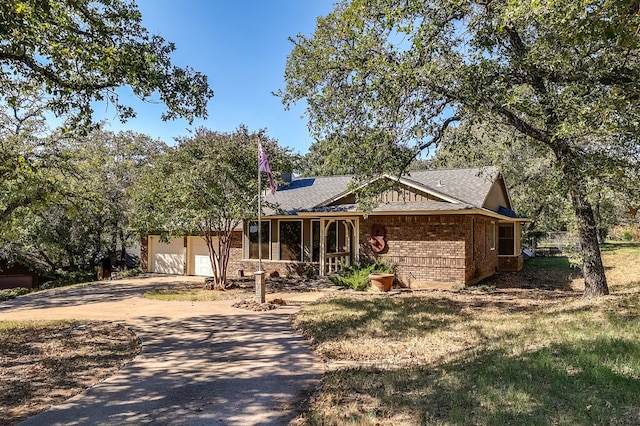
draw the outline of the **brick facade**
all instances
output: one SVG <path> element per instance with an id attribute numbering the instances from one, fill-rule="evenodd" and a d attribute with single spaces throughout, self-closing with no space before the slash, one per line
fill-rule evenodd
<path id="1" fill-rule="evenodd" d="M 522 255 L 517 256 L 500 256 L 499 261 L 498 270 L 502 272 L 513 272 L 520 271 L 523 267 L 524 263 L 524 259 Z"/>
<path id="2" fill-rule="evenodd" d="M 489 221 L 482 218 L 463 215 L 427 215 L 423 216 L 371 216 L 360 223 L 361 256 L 381 260 L 396 265 L 397 282 L 412 288 L 447 287 L 470 284 L 494 273 L 498 262 L 497 250 L 491 249 L 486 226 L 491 226 Z M 373 224 L 384 226 L 387 248 L 380 254 L 374 254 L 368 244 Z"/>

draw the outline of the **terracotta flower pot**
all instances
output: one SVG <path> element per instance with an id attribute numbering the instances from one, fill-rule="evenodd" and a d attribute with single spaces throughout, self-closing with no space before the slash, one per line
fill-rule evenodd
<path id="1" fill-rule="evenodd" d="M 395 274 L 385 273 L 379 274 L 370 274 L 369 277 L 371 284 L 379 290 L 383 292 L 387 292 L 391 289 L 393 282 L 395 278 Z"/>

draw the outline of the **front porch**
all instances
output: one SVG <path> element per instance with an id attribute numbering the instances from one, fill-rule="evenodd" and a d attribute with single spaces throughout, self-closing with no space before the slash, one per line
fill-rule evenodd
<path id="1" fill-rule="evenodd" d="M 319 276 L 326 276 L 340 271 L 343 266 L 351 265 L 359 261 L 359 222 L 358 218 L 322 218 L 319 221 Z"/>
<path id="2" fill-rule="evenodd" d="M 341 270 L 343 266 L 355 264 L 359 259 L 359 217 L 320 216 L 292 219 L 288 217 L 269 218 L 261 222 L 261 235 L 262 241 L 258 243 L 258 222 L 248 222 L 244 228 L 242 262 L 233 262 L 232 269 L 244 270 L 246 272 L 258 269 L 257 262 L 260 252 L 262 256 L 263 268 L 268 273 L 277 271 L 280 276 L 303 275 L 311 267 L 315 268 L 319 276 L 328 276 Z"/>

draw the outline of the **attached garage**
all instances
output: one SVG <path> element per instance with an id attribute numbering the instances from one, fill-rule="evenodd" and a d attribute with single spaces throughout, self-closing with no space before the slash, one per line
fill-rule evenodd
<path id="1" fill-rule="evenodd" d="M 203 276 L 213 276 L 213 272 L 206 243 L 203 237 L 197 236 L 189 236 L 187 239 L 188 267 L 188 275 Z M 213 241 L 216 246 L 218 241 Z"/>
<path id="2" fill-rule="evenodd" d="M 160 241 L 159 236 L 150 236 L 148 243 L 149 257 L 150 263 L 149 268 L 150 272 L 157 273 L 179 275 L 184 275 L 185 269 L 186 254 L 185 237 L 171 238 L 167 243 Z"/>

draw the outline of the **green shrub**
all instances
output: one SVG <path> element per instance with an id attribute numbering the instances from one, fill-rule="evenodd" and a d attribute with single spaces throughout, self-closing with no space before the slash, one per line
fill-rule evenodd
<path id="1" fill-rule="evenodd" d="M 365 291 L 370 287 L 369 274 L 378 273 L 394 273 L 394 267 L 385 263 L 379 261 L 374 263 L 366 262 L 362 262 L 344 267 L 341 272 L 336 275 L 330 277 L 331 281 L 337 285 L 347 287 L 357 291 Z"/>
<path id="2" fill-rule="evenodd" d="M 632 239 L 632 234 L 630 230 L 625 230 L 623 233 L 622 237 L 624 241 L 631 241 Z"/>
<path id="3" fill-rule="evenodd" d="M 96 277 L 95 273 L 90 271 L 79 271 L 69 272 L 63 271 L 65 272 L 58 272 L 58 276 L 54 279 L 46 282 L 39 287 L 43 290 L 54 288 L 67 286 L 75 284 L 95 281 Z"/>
<path id="4" fill-rule="evenodd" d="M 112 277 L 115 279 L 117 278 L 119 279 L 132 277 L 140 275 L 143 271 L 138 267 L 130 269 L 125 269 L 121 271 L 112 273 Z"/>
<path id="5" fill-rule="evenodd" d="M 0 291 L 0 301 L 4 301 L 15 298 L 22 295 L 28 294 L 30 291 L 29 289 L 22 287 L 18 287 L 9 289 L 1 290 Z"/>

